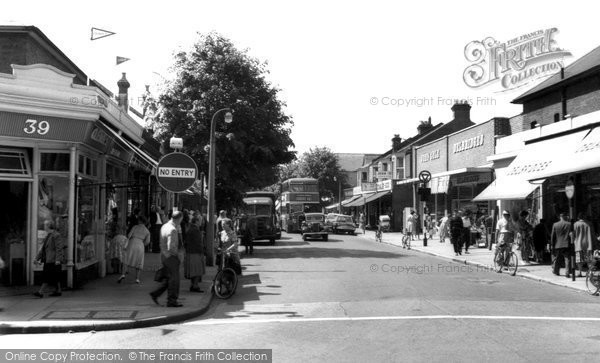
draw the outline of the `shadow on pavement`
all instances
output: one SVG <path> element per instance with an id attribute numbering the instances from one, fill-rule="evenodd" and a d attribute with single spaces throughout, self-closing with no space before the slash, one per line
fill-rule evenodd
<path id="1" fill-rule="evenodd" d="M 255 254 L 255 258 L 266 259 L 307 258 L 377 258 L 386 259 L 407 256 L 401 253 L 377 251 L 362 249 L 346 249 L 319 247 L 308 247 L 301 250 L 276 248 L 263 248 L 260 250 L 267 253 Z M 325 244 L 330 242 L 321 242 Z"/>

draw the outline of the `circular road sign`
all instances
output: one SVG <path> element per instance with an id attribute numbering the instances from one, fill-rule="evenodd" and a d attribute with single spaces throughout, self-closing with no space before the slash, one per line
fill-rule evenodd
<path id="1" fill-rule="evenodd" d="M 431 174 L 429 171 L 425 170 L 419 173 L 419 180 L 424 183 L 426 183 L 430 181 L 431 179 Z"/>
<path id="2" fill-rule="evenodd" d="M 158 182 L 165 190 L 176 193 L 180 193 L 190 188 L 194 183 L 197 178 L 198 170 L 195 161 L 189 156 L 183 153 L 175 152 L 166 155 L 161 158 L 156 169 L 156 176 Z"/>

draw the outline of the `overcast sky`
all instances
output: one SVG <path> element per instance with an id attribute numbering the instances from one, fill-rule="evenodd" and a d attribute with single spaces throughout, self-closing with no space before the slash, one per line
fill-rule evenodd
<path id="1" fill-rule="evenodd" d="M 268 62 L 271 82 L 282 90 L 280 95 L 295 123 L 292 134 L 297 150 L 303 152 L 314 146 L 327 146 L 335 152 L 382 153 L 390 148 L 392 135 L 397 134 L 404 138 L 414 135 L 419 121 L 431 116 L 434 123 L 450 121 L 452 100 L 460 97 L 472 101 L 471 119 L 476 123 L 498 116 L 512 116 L 521 112 L 521 107 L 509 102 L 534 84 L 529 84 L 516 90 L 504 91 L 498 82 L 479 88 L 469 88 L 463 80 L 463 72 L 470 64 L 465 57 L 465 47 L 469 42 L 491 37 L 501 43 L 541 29 L 558 28 L 554 40 L 559 47 L 571 52 L 573 56 L 561 59 L 567 65 L 600 45 L 600 32 L 594 29 L 600 6 L 594 1 L 496 1 L 483 5 L 481 1 L 400 2 L 384 1 L 177 1 L 56 1 L 12 1 L 4 4 L 0 22 L 6 25 L 36 25 L 85 72 L 116 93 L 117 81 L 123 71 L 132 85 L 130 93 L 134 100 L 141 95 L 147 83 L 156 94 L 163 77 L 169 77 L 168 69 L 176 50 L 188 50 L 197 38 L 196 32 L 216 31 L 230 38 L 240 49 L 248 48 L 250 55 Z M 116 35 L 93 41 L 89 40 L 91 26 L 112 31 Z M 115 56 L 127 57 L 132 60 L 115 66 Z"/>

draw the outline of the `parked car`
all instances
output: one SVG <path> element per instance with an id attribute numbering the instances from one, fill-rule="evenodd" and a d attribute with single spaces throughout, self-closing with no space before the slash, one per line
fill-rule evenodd
<path id="1" fill-rule="evenodd" d="M 305 241 L 309 238 L 321 238 L 327 242 L 329 233 L 331 231 L 330 227 L 325 224 L 325 215 L 322 213 L 305 213 L 305 217 L 302 223 L 301 228 L 301 232 L 303 240 Z"/>
<path id="2" fill-rule="evenodd" d="M 331 213 L 326 216 L 326 224 L 331 227 L 332 232 L 336 234 L 341 233 L 346 233 L 354 235 L 355 233 L 356 225 L 353 220 L 351 216 L 347 215 Z"/>

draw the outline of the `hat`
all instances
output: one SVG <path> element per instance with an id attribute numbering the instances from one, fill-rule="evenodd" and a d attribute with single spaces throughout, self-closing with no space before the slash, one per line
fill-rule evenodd
<path id="1" fill-rule="evenodd" d="M 511 214 L 507 211 L 505 210 L 501 213 L 504 215 L 509 215 Z"/>

